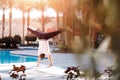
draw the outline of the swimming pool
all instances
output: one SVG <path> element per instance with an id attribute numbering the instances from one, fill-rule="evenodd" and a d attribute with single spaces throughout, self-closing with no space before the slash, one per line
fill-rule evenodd
<path id="1" fill-rule="evenodd" d="M 4 64 L 13 63 L 17 63 L 28 62 L 32 62 L 37 61 L 37 56 L 34 56 L 22 55 L 11 54 L 10 51 L 11 50 L 0 50 L 0 64 Z"/>

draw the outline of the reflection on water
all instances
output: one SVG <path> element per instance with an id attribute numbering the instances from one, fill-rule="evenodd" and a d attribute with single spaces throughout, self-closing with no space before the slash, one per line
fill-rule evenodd
<path id="1" fill-rule="evenodd" d="M 0 53 L 0 64 L 14 63 L 28 62 L 32 62 L 37 61 L 37 57 L 35 56 L 30 56 L 22 55 L 18 55 L 10 54 L 10 51 L 6 50 L 7 51 L 1 50 Z"/>

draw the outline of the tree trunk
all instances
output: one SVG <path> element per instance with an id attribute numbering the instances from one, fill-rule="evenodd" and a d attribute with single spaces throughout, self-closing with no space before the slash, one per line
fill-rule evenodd
<path id="1" fill-rule="evenodd" d="M 12 8 L 10 6 L 9 18 L 9 36 L 11 36 L 11 32 L 12 24 Z"/>
<path id="2" fill-rule="evenodd" d="M 29 10 L 28 12 L 27 21 L 27 25 L 29 29 L 30 21 L 30 14 L 29 16 L 30 12 Z M 27 31 L 27 34 L 29 34 L 29 31 Z"/>
<path id="3" fill-rule="evenodd" d="M 24 10 L 22 14 L 22 20 L 23 18 L 22 22 L 23 20 L 22 24 L 23 22 L 23 31 L 22 29 L 23 33 L 22 31 L 23 37 L 23 43 L 21 44 L 24 44 L 25 36 L 24 34 L 25 30 L 25 21 Z"/>
<path id="4" fill-rule="evenodd" d="M 5 25 L 5 8 L 3 6 L 3 10 L 2 23 L 2 27 L 3 25 L 2 30 L 2 39 L 4 37 L 4 33 Z"/>

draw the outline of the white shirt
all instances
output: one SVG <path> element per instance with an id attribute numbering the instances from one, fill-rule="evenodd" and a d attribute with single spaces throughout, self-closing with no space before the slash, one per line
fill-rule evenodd
<path id="1" fill-rule="evenodd" d="M 43 53 L 47 56 L 50 55 L 49 42 L 48 40 L 40 39 L 38 39 L 39 43 L 38 51 L 38 55 L 41 55 L 39 54 Z"/>

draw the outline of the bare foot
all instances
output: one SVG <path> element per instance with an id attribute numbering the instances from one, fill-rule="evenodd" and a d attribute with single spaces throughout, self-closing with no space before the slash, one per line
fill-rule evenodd
<path id="1" fill-rule="evenodd" d="M 37 64 L 36 67 L 39 67 L 39 64 Z"/>

